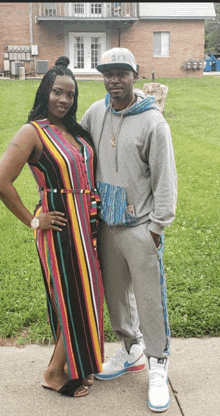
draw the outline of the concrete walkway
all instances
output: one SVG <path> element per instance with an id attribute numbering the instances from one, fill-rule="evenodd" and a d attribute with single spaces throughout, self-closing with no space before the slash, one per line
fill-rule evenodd
<path id="1" fill-rule="evenodd" d="M 211 71 L 209 72 L 203 72 L 203 75 L 215 75 L 220 76 L 220 72 L 216 71 Z"/>
<path id="2" fill-rule="evenodd" d="M 29 345 L 21 348 L 15 347 L 0 347 L 0 415 L 5 416 L 106 416 L 141 416 L 154 415 L 147 407 L 147 369 L 140 373 L 125 375 L 114 380 L 105 382 L 95 381 L 88 396 L 81 398 L 69 398 L 42 388 L 41 383 L 42 376 L 48 363 L 53 350 L 51 346 Z M 193 339 L 173 339 L 169 370 L 170 388 L 172 401 L 169 409 L 165 414 L 169 416 L 220 416 L 220 338 Z M 109 359 L 120 345 L 119 343 L 105 343 L 105 358 Z"/>

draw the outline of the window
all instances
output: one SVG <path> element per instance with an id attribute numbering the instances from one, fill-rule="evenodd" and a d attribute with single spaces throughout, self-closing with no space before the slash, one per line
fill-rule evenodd
<path id="1" fill-rule="evenodd" d="M 85 12 L 85 3 L 76 3 L 74 4 L 75 8 L 75 14 L 83 15 Z"/>
<path id="2" fill-rule="evenodd" d="M 101 15 L 102 13 L 102 3 L 91 3 L 91 15 Z"/>
<path id="3" fill-rule="evenodd" d="M 77 37 L 75 37 L 74 48 L 74 67 L 75 69 L 82 68 L 83 70 L 84 66 L 84 38 L 79 36 Z"/>
<path id="4" fill-rule="evenodd" d="M 56 3 L 44 3 L 44 15 L 48 17 L 49 16 L 56 16 L 57 12 L 56 14 Z"/>
<path id="5" fill-rule="evenodd" d="M 91 40 L 91 68 L 96 68 L 96 66 L 100 63 L 101 59 L 101 44 L 100 37 L 92 37 Z"/>
<path id="6" fill-rule="evenodd" d="M 170 32 L 154 32 L 153 35 L 153 56 L 169 57 Z"/>
<path id="7" fill-rule="evenodd" d="M 121 16 L 121 2 L 114 2 L 113 5 L 113 16 L 119 16 L 117 17 Z"/>

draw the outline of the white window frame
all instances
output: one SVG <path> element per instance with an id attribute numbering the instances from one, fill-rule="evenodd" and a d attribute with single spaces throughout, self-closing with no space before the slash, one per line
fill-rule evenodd
<path id="1" fill-rule="evenodd" d="M 69 32 L 69 49 L 70 65 L 70 69 L 75 73 L 98 73 L 96 68 L 92 68 L 90 67 L 92 51 L 91 48 L 91 39 L 94 38 L 99 38 L 101 46 L 99 55 L 101 56 L 104 53 L 106 49 L 106 33 L 104 32 Z M 76 64 L 75 60 L 76 56 L 76 51 L 75 53 L 75 57 L 73 52 L 77 50 L 74 48 L 75 42 L 75 41 L 77 37 L 83 37 L 84 41 L 84 68 L 75 68 Z"/>
<path id="2" fill-rule="evenodd" d="M 91 38 L 91 68 L 92 70 L 95 69 L 98 64 L 100 64 L 101 60 L 102 50 L 102 45 L 100 40 L 100 36 L 92 36 Z M 92 44 L 92 38 L 93 40 L 94 38 L 94 43 Z M 99 57 L 98 61 L 96 63 L 96 59 Z M 94 46 L 94 48 L 92 50 L 92 45 Z M 92 66 L 93 64 L 94 66 L 93 68 Z"/>
<path id="3" fill-rule="evenodd" d="M 92 3 L 94 2 L 90 3 L 90 13 L 92 17 L 102 17 L 103 8 L 103 4 L 101 2 L 99 3 L 100 2 Z M 101 12 L 100 13 L 95 11 L 99 11 L 95 9 L 99 9 L 100 8 L 99 7 L 101 8 Z M 92 9 L 93 7 L 93 11 L 92 13 Z"/>
<path id="4" fill-rule="evenodd" d="M 75 67 L 74 65 L 74 71 L 80 69 L 80 70 L 84 70 L 85 66 L 85 53 L 84 49 L 85 47 L 84 40 L 83 36 L 78 36 L 74 38 L 74 46 L 73 44 L 74 50 L 74 63 L 77 64 L 78 64 L 78 59 L 77 55 L 79 54 L 80 60 L 81 65 L 83 62 L 83 66 Z M 77 44 L 78 42 L 83 47 L 79 49 L 77 49 Z M 77 39 L 79 39 L 79 41 L 77 42 Z"/>
<path id="5" fill-rule="evenodd" d="M 86 3 L 82 2 L 78 2 L 76 3 L 72 3 L 73 7 L 73 16 L 84 17 L 86 16 Z M 78 12 L 77 13 L 76 9 L 76 7 L 80 7 L 78 8 L 82 10 Z"/>
<path id="6" fill-rule="evenodd" d="M 165 58 L 170 56 L 170 32 L 166 31 L 162 32 L 163 31 L 154 31 L 153 34 L 153 57 L 156 57 Z M 158 40 L 156 38 L 157 36 Z M 157 43 L 158 41 L 158 45 Z"/>

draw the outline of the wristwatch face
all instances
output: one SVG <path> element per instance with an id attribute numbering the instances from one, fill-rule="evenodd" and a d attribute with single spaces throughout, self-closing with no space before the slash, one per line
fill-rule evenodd
<path id="1" fill-rule="evenodd" d="M 30 224 L 32 229 L 37 229 L 39 226 L 39 219 L 35 217 L 35 218 L 32 219 L 31 224 Z"/>

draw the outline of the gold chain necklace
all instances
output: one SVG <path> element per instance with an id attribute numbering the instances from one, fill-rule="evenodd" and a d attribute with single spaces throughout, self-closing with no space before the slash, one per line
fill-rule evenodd
<path id="1" fill-rule="evenodd" d="M 133 94 L 133 97 L 130 103 L 123 109 L 121 114 L 120 119 L 116 132 L 114 133 L 113 125 L 112 112 L 113 107 L 111 102 L 110 101 L 111 117 L 111 126 L 112 136 L 111 143 L 112 147 L 115 147 L 116 145 L 116 141 L 118 137 L 123 121 L 123 116 L 126 109 L 132 105 L 136 98 L 135 94 Z"/>

